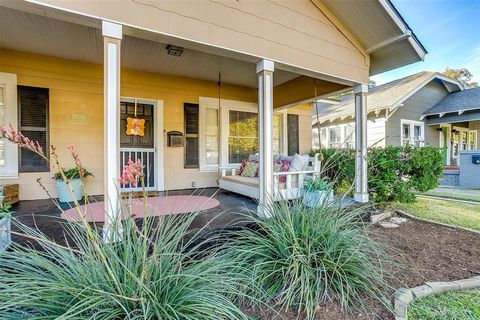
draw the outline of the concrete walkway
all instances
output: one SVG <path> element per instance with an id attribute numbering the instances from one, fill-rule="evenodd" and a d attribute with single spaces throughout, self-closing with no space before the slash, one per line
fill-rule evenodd
<path id="1" fill-rule="evenodd" d="M 447 198 L 463 200 L 480 202 L 480 189 L 470 189 L 454 186 L 440 186 L 421 195 L 440 197 L 443 198 Z"/>

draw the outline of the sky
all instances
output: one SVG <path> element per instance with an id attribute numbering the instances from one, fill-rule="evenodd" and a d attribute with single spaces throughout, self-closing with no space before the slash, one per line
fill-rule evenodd
<path id="1" fill-rule="evenodd" d="M 371 77 L 378 85 L 425 70 L 443 72 L 446 67 L 455 68 L 467 67 L 474 76 L 473 80 L 480 83 L 480 0 L 392 0 L 392 2 L 421 42 L 428 51 L 424 62 L 419 62 Z"/>

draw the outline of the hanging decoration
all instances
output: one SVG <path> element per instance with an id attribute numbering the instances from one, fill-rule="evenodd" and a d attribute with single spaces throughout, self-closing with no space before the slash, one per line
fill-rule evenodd
<path id="1" fill-rule="evenodd" d="M 143 137 L 144 135 L 145 123 L 145 119 L 141 119 L 137 118 L 137 101 L 135 98 L 134 118 L 130 117 L 127 117 L 126 130 L 126 135 L 129 136 L 139 136 Z"/>

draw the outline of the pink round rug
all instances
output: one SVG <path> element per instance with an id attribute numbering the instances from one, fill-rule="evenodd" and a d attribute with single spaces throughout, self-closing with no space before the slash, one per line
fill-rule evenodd
<path id="1" fill-rule="evenodd" d="M 146 211 L 146 216 L 155 216 L 181 214 L 211 209 L 219 205 L 219 201 L 215 199 L 203 196 L 196 196 L 181 195 L 177 196 L 151 197 L 147 198 Z M 100 201 L 85 205 L 81 205 L 80 208 L 85 214 L 88 222 L 105 222 L 104 211 L 104 202 Z M 131 214 L 136 218 L 142 218 L 145 214 L 143 198 L 133 198 L 132 203 Z M 62 218 L 74 221 L 81 221 L 76 208 L 72 208 L 65 211 L 61 214 Z M 122 201 L 122 220 L 130 213 L 127 207 L 126 201 Z"/>

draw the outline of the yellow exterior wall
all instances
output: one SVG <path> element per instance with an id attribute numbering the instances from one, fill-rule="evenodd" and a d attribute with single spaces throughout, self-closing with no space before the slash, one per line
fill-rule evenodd
<path id="1" fill-rule="evenodd" d="M 72 166 L 73 162 L 65 148 L 68 144 L 75 144 L 84 164 L 96 176 L 89 179 L 88 188 L 90 194 L 103 194 L 103 66 L 99 65 L 45 56 L 0 49 L 0 72 L 17 74 L 19 85 L 36 86 L 50 89 L 50 101 L 49 105 L 50 119 L 50 143 L 57 147 L 61 162 L 64 167 Z M 122 70 L 121 79 L 121 96 L 157 100 L 164 100 L 164 131 L 183 131 L 183 106 L 185 102 L 198 103 L 199 96 L 218 97 L 217 83 L 174 76 L 129 70 Z M 165 189 L 179 189 L 191 187 L 191 181 L 197 181 L 197 187 L 207 187 L 216 186 L 217 173 L 201 173 L 196 169 L 183 169 L 183 148 L 168 148 L 165 143 L 164 155 Z M 45 192 L 38 186 L 36 179 L 40 177 L 49 191 L 55 196 L 55 187 L 51 177 L 53 172 L 47 173 L 20 173 L 18 180 L 4 180 L 0 183 L 19 183 L 21 200 L 46 198 Z M 311 112 L 306 105 L 298 108 L 293 108 L 288 112 L 300 114 L 300 150 L 307 153 L 311 147 Z M 222 89 L 222 98 L 227 99 L 253 102 L 257 101 L 257 89 L 223 84 Z M 71 119 L 72 112 L 89 115 L 86 120 L 78 121 Z M 163 133 L 156 133 L 163 139 Z"/>

